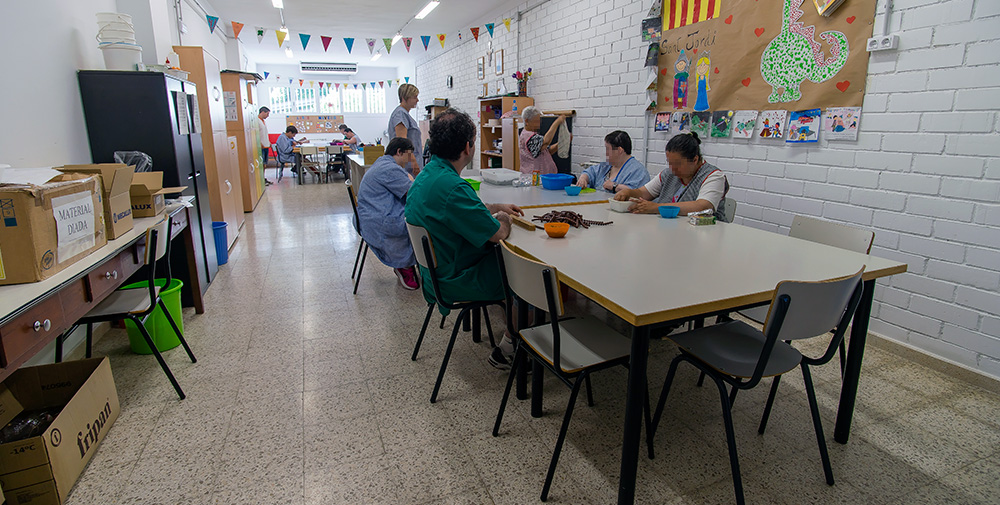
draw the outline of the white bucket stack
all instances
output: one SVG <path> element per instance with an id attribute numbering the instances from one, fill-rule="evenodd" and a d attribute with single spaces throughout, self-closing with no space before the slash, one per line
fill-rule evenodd
<path id="1" fill-rule="evenodd" d="M 110 70 L 136 70 L 136 64 L 141 63 L 141 47 L 136 43 L 134 27 L 130 15 L 119 13 L 106 12 L 97 14 L 98 30 L 97 39 L 105 61 L 106 68 Z"/>

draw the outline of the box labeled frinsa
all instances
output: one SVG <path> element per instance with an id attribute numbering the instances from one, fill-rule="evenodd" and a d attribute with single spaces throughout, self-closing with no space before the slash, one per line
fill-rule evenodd
<path id="1" fill-rule="evenodd" d="M 116 239 L 132 229 L 133 223 L 130 195 L 130 187 L 132 183 L 135 167 L 117 163 L 103 163 L 105 164 L 69 165 L 55 168 L 63 173 L 98 175 L 101 179 L 106 228 L 108 235 L 108 240 Z"/>
<path id="2" fill-rule="evenodd" d="M 108 357 L 87 359 L 18 369 L 0 385 L 0 424 L 5 425 L 23 411 L 59 410 L 49 427 L 40 435 L 17 441 L 0 444 L 0 484 L 7 502 L 26 505 L 61 505 L 78 478 L 119 415 L 120 408 Z"/>
<path id="3" fill-rule="evenodd" d="M 0 184 L 0 285 L 34 282 L 48 278 L 107 243 L 107 233 L 99 178 L 92 176 L 85 176 L 81 179 L 41 184 Z"/>
<path id="4" fill-rule="evenodd" d="M 163 188 L 163 172 L 153 172 L 138 172 L 134 174 L 130 190 L 130 197 L 133 216 L 138 217 L 155 217 L 165 209 L 165 194 L 181 193 L 187 186 Z"/>

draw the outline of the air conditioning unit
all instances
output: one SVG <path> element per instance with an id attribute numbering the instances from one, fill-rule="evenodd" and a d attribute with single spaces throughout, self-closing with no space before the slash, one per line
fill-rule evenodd
<path id="1" fill-rule="evenodd" d="M 301 73 L 334 74 L 357 74 L 357 64 L 353 63 L 339 63 L 317 62 L 300 62 L 300 69 Z"/>

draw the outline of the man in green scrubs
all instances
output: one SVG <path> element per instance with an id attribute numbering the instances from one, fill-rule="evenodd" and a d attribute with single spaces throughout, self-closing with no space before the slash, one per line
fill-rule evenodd
<path id="1" fill-rule="evenodd" d="M 523 211 L 514 204 L 484 204 L 469 184 L 460 175 L 461 170 L 473 159 L 475 152 L 476 125 L 467 114 L 452 107 L 432 122 L 429 133 L 432 156 L 430 161 L 417 176 L 407 194 L 405 216 L 406 222 L 425 228 L 433 240 L 438 264 L 437 271 L 442 297 L 450 302 L 498 300 L 506 299 L 494 245 L 509 236 L 512 214 L 523 215 Z M 513 347 L 506 336 L 490 358 L 490 363 L 499 368 L 509 368 Z M 426 281 L 423 285 L 425 299 L 430 303 L 434 299 L 430 283 Z M 429 273 L 421 267 L 422 278 L 429 279 Z"/>

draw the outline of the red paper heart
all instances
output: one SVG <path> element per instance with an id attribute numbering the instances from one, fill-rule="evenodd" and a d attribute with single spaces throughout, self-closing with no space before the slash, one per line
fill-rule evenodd
<path id="1" fill-rule="evenodd" d="M 754 31 L 755 35 L 758 37 L 760 37 L 764 32 L 765 31 L 764 28 L 756 28 Z"/>
<path id="2" fill-rule="evenodd" d="M 733 15 L 730 15 L 724 20 L 725 24 L 731 24 L 733 19 Z"/>
<path id="3" fill-rule="evenodd" d="M 714 73 L 718 74 L 719 72 L 719 71 L 718 67 L 715 67 L 714 72 Z"/>
<path id="4" fill-rule="evenodd" d="M 748 77 L 744 79 L 740 82 L 746 87 L 747 87 L 750 85 L 751 79 Z"/>
<path id="5" fill-rule="evenodd" d="M 842 92 L 846 92 L 848 89 L 850 85 L 850 81 L 846 80 L 841 82 L 836 83 L 836 87 Z"/>
<path id="6" fill-rule="evenodd" d="M 665 76 L 666 74 L 667 76 L 667 69 L 661 69 L 660 73 Z"/>
<path id="7" fill-rule="evenodd" d="M 855 16 L 851 16 L 847 18 L 846 19 L 847 23 L 849 24 L 853 23 L 856 19 L 856 17 Z"/>
<path id="8" fill-rule="evenodd" d="M 696 47 L 694 50 L 693 48 L 693 53 L 695 53 L 695 55 L 698 51 L 698 50 Z"/>

